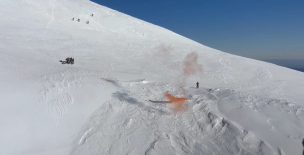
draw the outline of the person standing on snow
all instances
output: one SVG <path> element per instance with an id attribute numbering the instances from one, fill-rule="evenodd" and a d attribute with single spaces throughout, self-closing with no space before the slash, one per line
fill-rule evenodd
<path id="1" fill-rule="evenodd" d="M 302 141 L 303 149 L 303 153 L 302 154 L 304 155 L 304 138 Z"/>

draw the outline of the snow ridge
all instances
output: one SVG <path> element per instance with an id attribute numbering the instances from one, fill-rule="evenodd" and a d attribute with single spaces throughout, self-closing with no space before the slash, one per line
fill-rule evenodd
<path id="1" fill-rule="evenodd" d="M 192 97 L 191 101 L 188 105 L 188 110 L 181 114 L 175 114 L 167 104 L 158 104 L 143 100 L 141 104 L 148 105 L 166 112 L 167 113 L 155 113 L 146 109 L 152 109 L 151 107 L 137 106 L 139 98 L 146 98 L 157 97 L 150 94 L 150 96 L 143 96 L 144 93 L 136 92 L 139 90 L 144 90 L 137 87 L 149 88 L 149 92 L 154 90 L 156 94 L 159 88 L 164 86 L 153 83 L 147 85 L 138 84 L 136 85 L 132 84 L 131 94 L 137 94 L 136 97 L 128 97 L 124 99 L 126 97 L 115 97 L 94 114 L 86 128 L 95 130 L 90 132 L 90 137 L 86 139 L 86 143 L 82 143 L 75 148 L 72 154 L 81 154 L 85 153 L 94 154 L 98 153 L 107 154 L 119 154 L 123 153 L 138 154 L 275 154 L 273 150 L 269 145 L 258 138 L 251 132 L 245 130 L 222 117 L 216 114 L 219 112 L 214 110 L 216 103 L 218 97 L 213 94 L 210 89 L 190 90 Z M 88 132 L 84 132 L 84 136 Z M 117 94 L 112 95 L 117 96 Z"/>

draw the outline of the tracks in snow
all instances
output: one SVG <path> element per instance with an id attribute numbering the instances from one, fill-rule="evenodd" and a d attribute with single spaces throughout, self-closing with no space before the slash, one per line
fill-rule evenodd
<path id="1" fill-rule="evenodd" d="M 50 25 L 55 19 L 55 9 L 57 0 L 49 0 L 49 3 L 52 3 L 50 4 L 51 8 L 50 13 L 49 12 L 50 19 L 47 24 L 46 27 L 48 29 Z"/>
<path id="2" fill-rule="evenodd" d="M 49 111 L 56 120 L 59 121 L 67 111 L 70 106 L 74 104 L 74 99 L 72 94 L 71 93 L 72 89 L 80 85 L 81 78 L 74 75 L 73 71 L 68 70 L 60 73 L 57 73 L 51 76 L 44 76 L 42 79 L 43 83 L 46 83 L 41 91 L 42 95 L 41 101 L 42 103 L 47 105 Z"/>

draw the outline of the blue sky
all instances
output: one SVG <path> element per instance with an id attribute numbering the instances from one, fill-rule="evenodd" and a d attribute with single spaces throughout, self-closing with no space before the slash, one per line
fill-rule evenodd
<path id="1" fill-rule="evenodd" d="M 208 46 L 227 52 L 243 56 L 264 60 L 273 59 L 304 60 L 304 0 L 92 0 L 95 2 L 154 24 L 159 25 Z"/>

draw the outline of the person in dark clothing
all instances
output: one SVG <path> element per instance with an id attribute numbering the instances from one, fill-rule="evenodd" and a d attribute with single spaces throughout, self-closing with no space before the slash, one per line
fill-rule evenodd
<path id="1" fill-rule="evenodd" d="M 302 141 L 303 149 L 303 153 L 302 154 L 304 155 L 304 138 Z"/>
<path id="2" fill-rule="evenodd" d="M 67 59 L 66 57 L 66 63 L 69 64 L 70 64 L 71 60 L 72 59 L 68 57 Z"/>
<path id="3" fill-rule="evenodd" d="M 196 88 L 199 88 L 199 82 L 196 83 Z"/>

